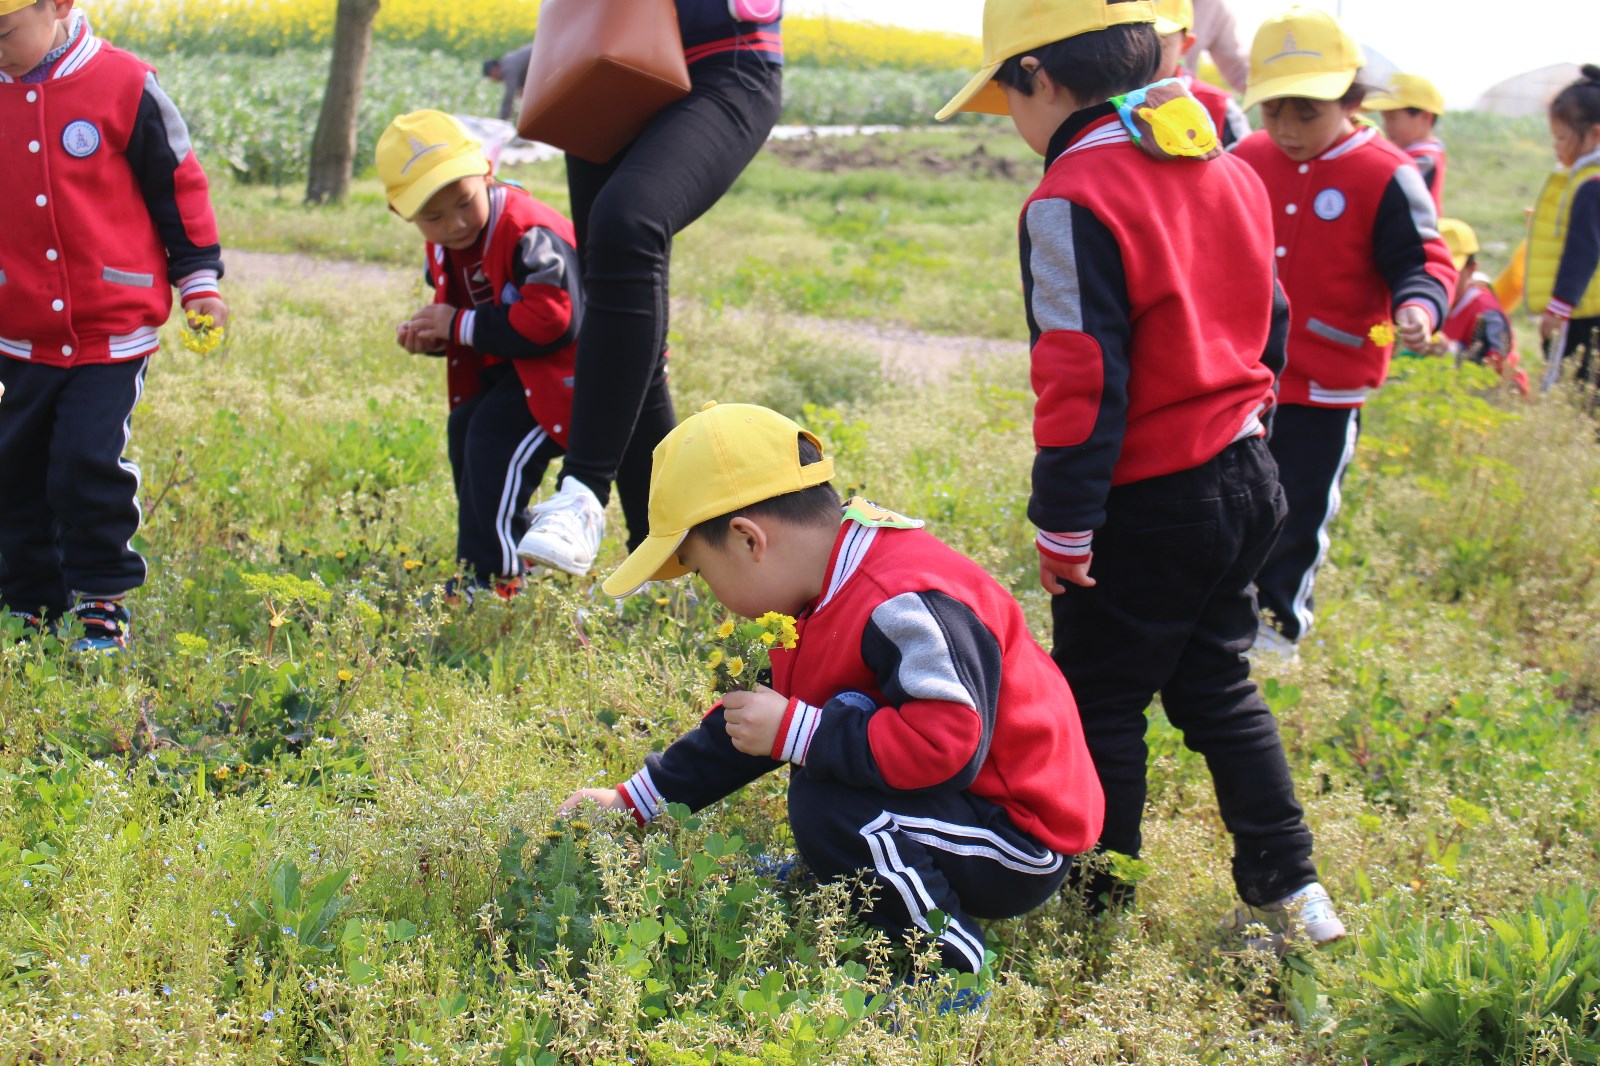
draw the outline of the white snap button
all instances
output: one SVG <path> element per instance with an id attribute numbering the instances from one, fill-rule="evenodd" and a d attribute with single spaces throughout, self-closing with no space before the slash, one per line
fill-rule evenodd
<path id="1" fill-rule="evenodd" d="M 1296 204 L 1286 204 L 1285 210 L 1287 214 L 1292 215 L 1296 213 L 1298 209 Z"/>
<path id="2" fill-rule="evenodd" d="M 46 256 L 47 260 L 53 262 L 57 260 L 59 256 L 57 251 L 54 249 L 47 249 Z"/>
<path id="3" fill-rule="evenodd" d="M 31 153 L 38 153 L 40 149 L 40 143 L 35 140 L 29 142 L 28 148 Z"/>
<path id="4" fill-rule="evenodd" d="M 52 302 L 52 310 L 59 312 L 64 309 L 64 301 L 57 299 Z"/>
<path id="5" fill-rule="evenodd" d="M 553 432 L 558 433 L 563 432 L 563 427 L 558 424 L 553 427 Z"/>
<path id="6" fill-rule="evenodd" d="M 26 96 L 27 102 L 32 103 L 37 101 L 37 91 L 29 91 Z"/>
<path id="7" fill-rule="evenodd" d="M 1309 164 L 1301 164 L 1298 169 L 1298 172 L 1302 174 L 1308 173 L 1309 169 Z"/>
<path id="8" fill-rule="evenodd" d="M 35 201 L 37 206 L 44 207 L 48 203 L 47 196 L 43 194 L 39 194 Z"/>
<path id="9" fill-rule="evenodd" d="M 525 388 L 524 393 L 525 391 L 525 396 L 531 396 L 531 389 L 529 389 Z"/>
<path id="10" fill-rule="evenodd" d="M 1286 248 L 1282 246 L 1276 247 L 1275 253 L 1277 257 L 1281 258 L 1286 256 L 1287 252 Z"/>
<path id="11" fill-rule="evenodd" d="M 456 366 L 458 363 L 458 359 L 453 358 L 449 361 L 451 366 Z"/>
<path id="12" fill-rule="evenodd" d="M 69 345 L 64 345 L 62 351 L 64 356 L 71 357 L 73 353 L 73 348 Z"/>
<path id="13" fill-rule="evenodd" d="M 456 397 L 452 397 L 452 403 L 459 403 L 461 398 L 458 396 L 454 396 Z"/>

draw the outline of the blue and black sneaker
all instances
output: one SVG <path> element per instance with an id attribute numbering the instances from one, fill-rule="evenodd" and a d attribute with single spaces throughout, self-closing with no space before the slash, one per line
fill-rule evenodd
<path id="1" fill-rule="evenodd" d="M 120 599 L 84 599 L 71 609 L 70 615 L 84 628 L 84 634 L 72 643 L 71 650 L 79 652 L 118 654 L 127 650 L 129 642 L 130 614 Z"/>

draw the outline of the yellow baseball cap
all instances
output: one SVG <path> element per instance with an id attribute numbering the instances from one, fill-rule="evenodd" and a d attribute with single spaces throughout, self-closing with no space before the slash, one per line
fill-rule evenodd
<path id="1" fill-rule="evenodd" d="M 983 23 L 983 68 L 934 117 L 942 122 L 961 110 L 1000 115 L 1010 114 L 1003 89 L 993 81 L 996 72 L 1007 59 L 1058 41 L 1122 24 L 1155 22 L 1156 16 L 1152 0 L 1130 0 L 1124 3 L 1109 3 L 1105 0 L 986 0 Z"/>
<path id="2" fill-rule="evenodd" d="M 37 0 L 0 0 L 0 16 L 11 14 L 33 5 Z"/>
<path id="3" fill-rule="evenodd" d="M 1190 31 L 1194 24 L 1193 0 L 1154 0 L 1156 16 L 1154 25 L 1158 35 L 1166 36 L 1171 34 Z"/>
<path id="4" fill-rule="evenodd" d="M 1241 105 L 1247 109 L 1265 100 L 1286 97 L 1301 97 L 1318 100 L 1337 100 L 1349 90 L 1365 60 L 1361 47 L 1333 16 L 1320 9 L 1297 6 L 1267 20 L 1256 32 L 1251 49 L 1249 83 Z"/>
<path id="5" fill-rule="evenodd" d="M 797 450 L 798 437 L 805 436 L 821 450 L 821 442 L 792 420 L 770 409 L 750 404 L 719 404 L 712 402 L 677 426 L 655 447 L 649 495 L 649 536 L 601 586 L 609 596 L 627 596 L 649 581 L 675 578 L 688 571 L 677 559 L 678 550 L 693 526 L 768 499 L 822 484 L 835 475 L 832 457 L 801 467 Z"/>
<path id="6" fill-rule="evenodd" d="M 1438 230 L 1451 255 L 1458 273 L 1463 269 L 1468 259 L 1479 251 L 1480 247 L 1474 231 L 1470 225 L 1460 219 L 1450 218 L 1440 218 L 1438 222 Z"/>
<path id="7" fill-rule="evenodd" d="M 377 168 L 391 206 L 403 219 L 411 220 L 438 190 L 463 178 L 490 174 L 492 168 L 479 142 L 452 116 L 438 110 L 421 110 L 396 117 L 381 136 L 376 149 Z"/>
<path id="8" fill-rule="evenodd" d="M 1437 115 L 1443 114 L 1445 109 L 1442 95 L 1432 83 L 1419 75 L 1396 73 L 1391 78 L 1389 86 L 1369 94 L 1364 104 L 1368 110 L 1382 111 L 1416 108 Z"/>

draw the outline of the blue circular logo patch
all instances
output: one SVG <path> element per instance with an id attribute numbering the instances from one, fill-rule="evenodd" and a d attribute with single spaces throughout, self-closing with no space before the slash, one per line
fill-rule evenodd
<path id="1" fill-rule="evenodd" d="M 1346 208 L 1346 197 L 1337 189 L 1328 188 L 1323 190 L 1316 195 L 1313 204 L 1314 213 L 1321 219 L 1331 221 L 1341 216 Z"/>
<path id="2" fill-rule="evenodd" d="M 67 153 L 76 158 L 85 158 L 95 153 L 101 145 L 101 133 L 92 121 L 80 119 L 72 122 L 64 130 L 62 136 L 62 144 Z"/>

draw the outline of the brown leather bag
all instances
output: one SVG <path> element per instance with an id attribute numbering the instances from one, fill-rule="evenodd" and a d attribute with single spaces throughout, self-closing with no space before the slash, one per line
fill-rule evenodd
<path id="1" fill-rule="evenodd" d="M 519 120 L 519 133 L 526 139 L 542 141 L 593 163 L 605 163 L 634 140 L 658 111 L 691 91 L 674 0 L 543 0 Z"/>

